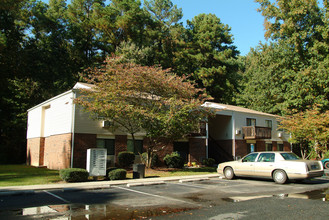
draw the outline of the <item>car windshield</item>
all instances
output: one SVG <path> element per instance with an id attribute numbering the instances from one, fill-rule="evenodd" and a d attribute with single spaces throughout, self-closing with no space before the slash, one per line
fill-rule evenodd
<path id="1" fill-rule="evenodd" d="M 281 153 L 282 157 L 286 160 L 296 160 L 300 159 L 296 154 L 292 153 Z"/>

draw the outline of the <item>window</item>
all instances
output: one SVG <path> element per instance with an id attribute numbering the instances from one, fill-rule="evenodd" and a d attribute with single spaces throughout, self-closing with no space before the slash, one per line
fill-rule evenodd
<path id="1" fill-rule="evenodd" d="M 281 153 L 282 157 L 286 160 L 297 160 L 300 158 L 298 156 L 293 153 Z"/>
<path id="2" fill-rule="evenodd" d="M 277 150 L 280 151 L 284 151 L 284 145 L 282 144 L 278 144 L 277 146 Z"/>
<path id="3" fill-rule="evenodd" d="M 97 148 L 106 148 L 107 150 L 107 155 L 115 155 L 115 140 L 113 139 L 97 139 Z"/>
<path id="4" fill-rule="evenodd" d="M 242 159 L 242 162 L 255 162 L 256 156 L 257 158 L 258 153 L 253 153 L 248 155 Z"/>
<path id="5" fill-rule="evenodd" d="M 256 119 L 252 118 L 247 118 L 246 120 L 247 126 L 256 126 Z"/>
<path id="6" fill-rule="evenodd" d="M 265 126 L 272 129 L 272 120 L 265 120 Z"/>
<path id="7" fill-rule="evenodd" d="M 258 158 L 257 162 L 274 162 L 275 156 L 275 154 L 273 153 L 261 153 L 259 157 Z"/>
<path id="8" fill-rule="evenodd" d="M 272 151 L 273 150 L 273 146 L 272 143 L 266 143 L 265 148 L 266 151 Z"/>
<path id="9" fill-rule="evenodd" d="M 128 139 L 127 142 L 127 151 L 134 152 L 135 155 L 139 155 L 139 153 L 143 153 L 143 140 L 135 140 L 135 149 L 134 146 L 133 141 L 132 139 Z"/>

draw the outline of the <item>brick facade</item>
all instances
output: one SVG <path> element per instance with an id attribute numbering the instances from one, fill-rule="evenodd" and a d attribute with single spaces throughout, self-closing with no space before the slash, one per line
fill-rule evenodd
<path id="1" fill-rule="evenodd" d="M 195 162 L 200 165 L 205 157 L 206 159 L 206 139 L 202 138 L 190 138 L 189 141 L 189 148 L 190 158 L 190 162 Z"/>
<path id="2" fill-rule="evenodd" d="M 30 138 L 32 139 L 27 139 L 27 164 L 33 166 L 43 166 L 44 164 L 44 150 L 45 138 Z"/>
<path id="3" fill-rule="evenodd" d="M 98 147 L 97 146 L 96 144 L 97 136 L 96 134 L 74 134 L 74 140 L 73 167 L 78 168 L 86 168 L 87 158 L 87 149 L 94 148 Z"/>
<path id="4" fill-rule="evenodd" d="M 71 151 L 71 139 L 72 135 L 69 133 L 70 134 L 66 134 L 56 135 L 45 138 L 44 157 L 44 165 L 48 167 L 46 168 L 53 169 L 57 169 L 57 170 L 70 167 Z"/>
<path id="5" fill-rule="evenodd" d="M 115 154 L 117 157 L 119 153 L 125 151 L 127 151 L 127 135 L 116 135 L 115 138 Z"/>

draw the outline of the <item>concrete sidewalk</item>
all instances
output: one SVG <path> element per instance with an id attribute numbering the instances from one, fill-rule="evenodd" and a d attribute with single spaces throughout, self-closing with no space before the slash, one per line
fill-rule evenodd
<path id="1" fill-rule="evenodd" d="M 128 187 L 135 186 L 148 185 L 163 184 L 169 181 L 176 181 L 183 182 L 205 180 L 211 178 L 219 177 L 219 174 L 208 174 L 204 175 L 179 176 L 169 177 L 161 177 L 138 179 L 119 180 L 111 181 L 94 181 L 74 183 L 51 184 L 41 185 L 34 185 L 16 186 L 0 187 L 0 196 L 4 196 L 24 194 L 32 194 L 37 191 L 48 190 L 55 190 L 72 191 L 87 190 L 98 189 L 109 188 L 116 185 L 125 185 Z"/>

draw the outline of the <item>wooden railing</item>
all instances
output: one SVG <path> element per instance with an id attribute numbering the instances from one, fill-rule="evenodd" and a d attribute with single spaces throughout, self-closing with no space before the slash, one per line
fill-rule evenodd
<path id="1" fill-rule="evenodd" d="M 272 129 L 268 127 L 250 126 L 245 126 L 247 127 L 242 127 L 244 139 L 271 139 L 271 131 Z"/>

